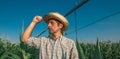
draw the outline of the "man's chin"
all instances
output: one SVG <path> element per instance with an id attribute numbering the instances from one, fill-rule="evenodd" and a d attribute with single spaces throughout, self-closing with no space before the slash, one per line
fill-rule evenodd
<path id="1" fill-rule="evenodd" d="M 53 31 L 49 31 L 50 35 L 51 34 L 55 33 Z"/>

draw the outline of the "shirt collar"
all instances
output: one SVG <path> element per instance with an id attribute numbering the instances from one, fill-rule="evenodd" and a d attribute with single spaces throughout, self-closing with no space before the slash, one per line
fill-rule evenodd
<path id="1" fill-rule="evenodd" d="M 62 35 L 57 39 L 54 41 L 59 40 L 61 41 L 63 36 L 64 35 Z M 55 40 L 53 38 L 52 36 L 48 36 L 53 40 Z"/>

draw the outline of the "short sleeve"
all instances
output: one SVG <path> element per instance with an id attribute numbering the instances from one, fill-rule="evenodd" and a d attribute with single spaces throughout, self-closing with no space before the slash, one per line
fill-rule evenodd
<path id="1" fill-rule="evenodd" d="M 41 44 L 42 37 L 37 37 L 39 38 L 34 37 L 30 37 L 29 39 L 26 40 L 28 41 L 24 42 L 30 46 L 33 46 L 38 49 L 40 46 L 40 42 Z"/>

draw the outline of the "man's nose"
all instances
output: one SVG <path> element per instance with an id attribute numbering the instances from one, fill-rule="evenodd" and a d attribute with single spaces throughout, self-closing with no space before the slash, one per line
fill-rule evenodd
<path id="1" fill-rule="evenodd" d="M 52 26 L 51 25 L 51 23 L 48 23 L 48 27 Z"/>

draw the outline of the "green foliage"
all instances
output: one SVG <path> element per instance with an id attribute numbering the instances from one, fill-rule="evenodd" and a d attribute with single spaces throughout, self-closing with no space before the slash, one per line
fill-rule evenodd
<path id="1" fill-rule="evenodd" d="M 78 50 L 79 56 L 80 59 L 120 59 L 120 42 L 115 43 L 109 42 L 111 41 L 105 42 L 100 42 L 97 38 L 96 44 L 90 43 L 82 43 L 77 40 L 76 41 L 76 46 Z M 38 59 L 39 53 L 39 51 L 33 47 L 31 47 L 27 45 L 22 42 L 18 43 L 20 44 L 16 43 L 11 43 L 13 42 L 6 40 L 5 42 L 4 38 L 0 38 L 0 59 Z"/>
<path id="2" fill-rule="evenodd" d="M 80 51 L 81 47 L 83 52 L 79 52 L 80 55 L 82 53 L 83 55 L 84 53 L 85 59 L 120 59 L 120 42 L 113 43 L 109 41 L 107 42 L 99 42 L 98 37 L 96 43 L 97 44 L 89 43 L 80 43 L 79 41 L 79 46 L 82 46 L 78 48 L 78 51 Z M 81 56 L 78 57 L 82 59 Z M 76 43 L 77 43 L 77 42 L 76 41 Z M 78 45 L 77 44 L 77 46 L 78 46 Z"/>
<path id="3" fill-rule="evenodd" d="M 78 40 L 76 40 L 76 46 L 78 50 L 78 54 L 80 59 L 85 59 L 85 56 L 82 48 L 81 45 L 80 46 Z"/>

